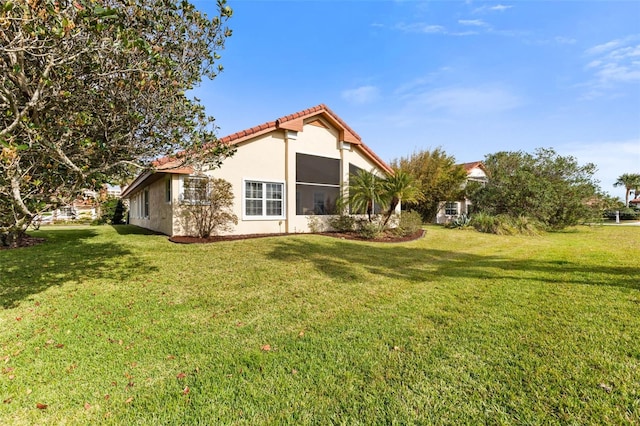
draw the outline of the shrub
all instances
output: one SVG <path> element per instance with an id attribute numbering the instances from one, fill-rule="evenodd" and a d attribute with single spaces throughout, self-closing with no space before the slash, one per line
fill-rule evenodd
<path id="1" fill-rule="evenodd" d="M 534 219 L 524 216 L 514 217 L 504 214 L 493 216 L 483 213 L 477 213 L 472 216 L 471 221 L 471 225 L 480 232 L 497 234 L 498 235 L 538 235 L 545 230 L 544 224 Z"/>
<path id="2" fill-rule="evenodd" d="M 354 217 L 349 215 L 341 214 L 343 215 L 333 216 L 329 218 L 328 223 L 333 229 L 339 232 L 349 232 L 354 230 L 355 225 L 356 221 Z"/>
<path id="3" fill-rule="evenodd" d="M 231 184 L 224 179 L 208 178 L 204 178 L 194 190 L 195 198 L 188 200 L 183 200 L 180 204 L 180 217 L 183 227 L 187 235 L 194 235 L 201 238 L 207 238 L 222 231 L 230 231 L 232 228 L 232 224 L 237 224 L 237 217 L 233 212 L 233 203 L 234 199 Z"/>
<path id="4" fill-rule="evenodd" d="M 640 212 L 632 208 L 625 208 L 627 207 L 619 209 L 619 220 L 636 220 L 640 219 Z M 604 217 L 610 220 L 616 220 L 616 210 L 606 210 L 604 213 Z"/>
<path id="5" fill-rule="evenodd" d="M 480 232 L 487 233 L 496 233 L 495 231 L 497 227 L 497 221 L 496 217 L 490 215 L 482 212 L 473 215 L 471 219 L 471 224 L 474 228 Z"/>
<path id="6" fill-rule="evenodd" d="M 460 229 L 469 227 L 470 225 L 470 218 L 466 214 L 463 214 L 456 216 L 452 221 L 447 224 L 447 227 L 452 228 L 456 228 Z"/>
<path id="7" fill-rule="evenodd" d="M 516 228 L 518 234 L 525 235 L 534 236 L 539 235 L 545 229 L 544 225 L 540 222 L 534 219 L 530 218 L 526 216 L 519 216 L 513 220 L 514 227 Z"/>
<path id="8" fill-rule="evenodd" d="M 356 222 L 358 235 L 366 239 L 372 239 L 378 236 L 381 232 L 381 228 L 380 224 L 375 221 L 371 221 L 371 222 L 366 219 L 358 219 Z"/>
<path id="9" fill-rule="evenodd" d="M 314 215 L 309 215 L 307 218 L 307 222 L 309 229 L 312 233 L 317 233 L 324 232 L 325 230 L 325 223 L 321 218 L 321 217 Z"/>
<path id="10" fill-rule="evenodd" d="M 97 225 L 109 224 L 116 225 L 125 223 L 124 218 L 126 207 L 121 199 L 113 197 L 109 197 L 100 204 L 101 216 L 91 222 L 92 224 Z"/>
<path id="11" fill-rule="evenodd" d="M 420 213 L 416 211 L 413 210 L 409 211 L 405 211 L 401 213 L 398 225 L 394 230 L 395 233 L 402 236 L 411 235 L 422 229 L 422 217 Z"/>

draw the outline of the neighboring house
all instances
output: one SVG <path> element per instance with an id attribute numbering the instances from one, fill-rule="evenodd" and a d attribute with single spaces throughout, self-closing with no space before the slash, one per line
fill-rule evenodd
<path id="1" fill-rule="evenodd" d="M 225 160 L 220 169 L 205 171 L 206 175 L 227 180 L 232 185 L 235 198 L 234 211 L 239 220 L 231 234 L 280 233 L 309 232 L 309 220 L 311 216 L 324 220 L 335 211 L 336 201 L 342 190 L 348 187 L 349 175 L 363 169 L 385 177 L 393 170 L 364 144 L 358 134 L 326 106 L 322 104 L 221 138 L 221 142 L 235 145 L 238 149 L 234 156 Z M 192 197 L 193 182 L 198 178 L 191 167 L 178 167 L 167 160 L 161 160 L 155 172 L 147 172 L 140 175 L 123 191 L 122 197 L 129 200 L 129 223 L 169 235 L 188 235 L 194 232 L 184 228 L 180 218 L 179 203 Z"/>
<path id="2" fill-rule="evenodd" d="M 45 212 L 41 214 L 42 220 L 48 223 L 80 220 L 92 220 L 97 218 L 98 203 L 97 198 L 98 194 L 94 191 L 88 190 L 84 190 L 81 195 L 68 205 L 62 206 L 49 212 Z"/>
<path id="3" fill-rule="evenodd" d="M 469 199 L 465 198 L 464 199 L 455 201 L 445 201 L 441 202 L 439 211 L 436 216 L 436 223 L 443 224 L 449 222 L 458 216 L 464 214 L 470 214 L 472 204 Z M 484 184 L 487 180 L 487 175 L 483 163 L 479 161 L 461 164 L 467 172 L 467 182 L 478 182 Z"/>

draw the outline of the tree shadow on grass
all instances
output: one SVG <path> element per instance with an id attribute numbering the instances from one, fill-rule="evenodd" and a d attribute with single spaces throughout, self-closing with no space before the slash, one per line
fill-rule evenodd
<path id="1" fill-rule="evenodd" d="M 120 235 L 164 235 L 164 234 L 154 231 L 133 225 L 109 225 Z"/>
<path id="2" fill-rule="evenodd" d="M 0 251 L 0 304 L 5 310 L 18 306 L 21 301 L 25 300 L 52 287 L 74 282 L 80 284 L 88 280 L 103 279 L 123 282 L 130 276 L 131 272 L 143 266 L 142 261 L 133 256 L 131 252 L 121 245 L 111 241 L 99 241 L 94 238 L 97 234 L 96 229 L 83 228 L 79 229 L 58 229 L 50 231 L 43 231 L 37 235 L 46 238 L 46 242 L 33 247 L 13 250 Z"/>
<path id="3" fill-rule="evenodd" d="M 603 286 L 614 286 L 640 290 L 640 268 L 620 267 L 577 263 L 568 261 L 520 260 L 490 255 L 479 255 L 452 251 L 394 245 L 366 245 L 359 243 L 337 241 L 332 244 L 308 239 L 282 239 L 271 253 L 272 258 L 287 262 L 312 262 L 317 270 L 333 279 L 352 281 L 365 281 L 367 273 L 394 279 L 408 280 L 412 282 L 431 282 L 440 277 L 467 278 L 481 280 L 511 279 L 562 285 L 581 284 Z"/>

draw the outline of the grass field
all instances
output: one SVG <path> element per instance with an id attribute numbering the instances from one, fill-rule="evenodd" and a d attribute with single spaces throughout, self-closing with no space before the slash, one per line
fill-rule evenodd
<path id="1" fill-rule="evenodd" d="M 133 227 L 45 228 L 32 234 L 48 239 L 40 246 L 0 252 L 0 424 L 542 424 L 640 424 L 640 227 L 583 227 L 539 237 L 506 237 L 429 226 L 424 239 L 402 244 L 364 243 L 311 235 L 300 235 L 199 245 L 176 245 L 157 235 L 146 235 Z"/>

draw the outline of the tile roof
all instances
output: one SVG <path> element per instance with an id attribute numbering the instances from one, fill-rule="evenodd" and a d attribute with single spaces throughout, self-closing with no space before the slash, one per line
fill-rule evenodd
<path id="1" fill-rule="evenodd" d="M 237 144 L 245 141 L 260 135 L 265 134 L 277 129 L 282 129 L 298 131 L 302 131 L 303 121 L 308 118 L 321 115 L 339 130 L 341 139 L 358 147 L 377 165 L 389 173 L 393 173 L 392 168 L 363 143 L 360 136 L 325 104 L 320 104 L 313 107 L 269 121 L 264 123 L 226 136 L 219 139 L 219 142 Z"/>
<path id="2" fill-rule="evenodd" d="M 482 162 L 480 161 L 474 161 L 476 162 L 471 162 L 460 164 L 460 166 L 464 167 L 464 169 L 468 172 L 473 169 L 477 167 L 478 167 L 484 170 L 484 166 Z"/>
<path id="3" fill-rule="evenodd" d="M 362 141 L 359 135 L 328 107 L 324 104 L 320 104 L 313 107 L 269 121 L 253 127 L 233 133 L 218 139 L 219 143 L 230 144 L 238 144 L 258 136 L 279 129 L 298 131 L 302 131 L 305 119 L 316 116 L 322 116 L 339 130 L 341 140 L 350 143 L 360 149 L 370 160 L 389 174 L 393 174 L 393 169 L 367 146 Z M 181 152 L 174 157 L 164 157 L 152 162 L 157 172 L 167 173 L 188 174 L 193 173 L 193 168 L 181 166 L 179 157 L 185 154 Z M 151 173 L 142 173 L 123 191 L 123 197 L 131 193 L 134 188 L 150 177 Z"/>

